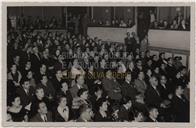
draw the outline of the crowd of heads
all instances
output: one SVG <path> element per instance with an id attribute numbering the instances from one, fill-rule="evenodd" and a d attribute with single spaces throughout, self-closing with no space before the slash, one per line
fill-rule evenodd
<path id="1" fill-rule="evenodd" d="M 16 26 L 18 29 L 24 29 L 22 30 L 33 29 L 31 30 L 38 29 L 57 29 L 65 27 L 65 26 L 62 19 L 58 17 L 53 16 L 51 17 L 44 17 L 44 18 L 39 16 L 35 17 L 29 16 L 24 16 L 23 13 L 21 17 L 17 17 L 17 21 Z M 11 21 L 11 20 L 8 16 L 8 18 L 9 22 L 8 23 L 10 22 L 11 25 Z M 10 28 L 11 26 L 10 24 Z"/>
<path id="2" fill-rule="evenodd" d="M 134 22 L 133 19 L 126 19 L 128 20 L 121 19 L 115 18 L 117 19 L 111 19 L 113 20 L 106 19 L 105 21 L 101 19 L 91 19 L 90 24 L 88 25 L 93 26 L 100 26 L 115 27 L 130 27 L 134 26 Z"/>
<path id="3" fill-rule="evenodd" d="M 174 30 L 186 30 L 186 31 L 190 30 L 190 16 L 189 18 L 185 18 L 180 11 L 178 12 L 177 13 L 177 14 L 174 19 L 170 20 L 162 20 L 164 19 L 157 20 L 155 17 L 155 15 L 152 11 L 150 15 L 151 15 L 151 18 L 154 17 L 152 21 L 151 20 L 150 28 L 155 29 L 159 29 Z"/>
<path id="4" fill-rule="evenodd" d="M 165 53 L 161 52 L 159 56 L 155 55 L 151 55 L 150 51 L 147 49 L 140 51 L 139 43 L 132 44 L 139 41 L 135 36 L 131 37 L 127 36 L 124 43 L 106 42 L 96 37 L 93 38 L 79 34 L 74 34 L 67 31 L 62 32 L 56 31 L 38 31 L 29 29 L 24 31 L 9 29 L 7 35 L 7 121 L 44 122 L 65 122 L 69 121 L 86 122 L 110 122 L 114 121 L 118 122 L 129 121 L 127 122 L 162 121 L 188 121 L 187 118 L 178 118 L 179 114 L 188 114 L 189 88 L 189 76 L 188 69 L 182 63 L 180 57 L 170 57 L 166 58 Z M 186 105 L 184 105 L 176 106 L 176 97 L 182 97 Z M 185 113 L 181 113 L 173 110 L 182 106 L 184 109 Z"/>

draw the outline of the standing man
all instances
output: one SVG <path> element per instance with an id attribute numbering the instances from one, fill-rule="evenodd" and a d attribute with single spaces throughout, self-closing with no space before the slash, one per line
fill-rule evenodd
<path id="1" fill-rule="evenodd" d="M 87 34 L 88 22 L 88 18 L 87 14 L 84 14 L 84 15 L 81 20 L 81 22 L 82 26 L 81 24 L 82 29 L 82 33 L 85 37 Z"/>

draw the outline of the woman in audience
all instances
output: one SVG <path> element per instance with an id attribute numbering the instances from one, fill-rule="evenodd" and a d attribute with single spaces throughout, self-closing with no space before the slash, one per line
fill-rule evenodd
<path id="1" fill-rule="evenodd" d="M 17 66 L 14 64 L 12 64 L 10 69 L 10 73 L 9 71 L 7 78 L 8 76 L 8 80 L 11 80 L 14 84 L 16 87 L 20 85 L 20 81 L 22 77 L 21 73 L 19 73 L 21 72 L 17 70 Z"/>
<path id="2" fill-rule="evenodd" d="M 56 122 L 67 122 L 69 119 L 69 109 L 67 105 L 67 98 L 65 96 L 61 96 L 60 98 L 59 96 L 58 106 L 56 111 L 54 115 L 55 115 L 54 120 Z"/>
<path id="3" fill-rule="evenodd" d="M 14 95 L 13 97 L 8 100 L 10 100 L 10 104 L 7 109 L 8 113 L 12 116 L 11 117 L 14 122 L 21 122 L 23 121 L 28 122 L 28 115 L 27 117 L 28 112 L 21 104 L 20 97 L 18 95 Z"/>
<path id="4" fill-rule="evenodd" d="M 97 108 L 98 110 L 96 114 L 95 112 L 94 121 L 97 122 L 107 122 L 111 121 L 111 117 L 108 113 L 108 101 L 107 100 L 102 98 L 103 99 L 99 99 L 97 103 Z"/>

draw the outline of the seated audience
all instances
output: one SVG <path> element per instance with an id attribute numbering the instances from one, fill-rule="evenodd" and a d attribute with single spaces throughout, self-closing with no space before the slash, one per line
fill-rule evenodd
<path id="1" fill-rule="evenodd" d="M 74 25 L 80 16 L 69 15 L 69 28 L 64 31 L 42 31 L 34 30 L 43 28 L 50 29 L 54 29 L 59 27 L 59 22 L 54 16 L 51 20 L 46 22 L 40 18 L 36 18 L 35 22 L 22 23 L 20 26 L 23 30 L 12 28 L 8 29 L 7 38 L 7 43 L 8 55 L 7 62 L 8 66 L 7 83 L 7 121 L 24 122 L 66 122 L 70 121 L 85 122 L 118 122 L 122 121 L 135 122 L 155 122 L 159 121 L 170 122 L 189 122 L 190 92 L 190 72 L 187 66 L 182 63 L 182 57 L 176 56 L 167 58 L 165 52 L 160 52 L 158 56 L 152 52 L 148 45 L 148 35 L 143 39 L 137 36 L 135 32 L 127 32 L 126 38 L 122 37 L 125 43 L 120 44 L 117 42 L 105 41 L 96 37 L 93 38 L 82 34 Z M 172 25 L 163 20 L 159 21 L 153 15 L 155 13 L 151 12 L 151 27 L 158 29 L 163 29 L 190 30 L 190 24 L 187 24 L 186 19 L 180 14 L 175 18 Z M 132 27 L 134 24 L 131 19 L 126 23 L 122 20 L 116 19 L 112 20 L 111 24 L 107 22 L 107 26 L 120 27 Z M 94 25 L 104 26 L 103 19 L 95 19 Z M 42 20 L 45 23 L 41 24 Z"/>

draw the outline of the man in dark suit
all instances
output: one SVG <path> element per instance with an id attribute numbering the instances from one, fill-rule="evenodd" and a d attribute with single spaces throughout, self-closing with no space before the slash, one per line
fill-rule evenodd
<path id="1" fill-rule="evenodd" d="M 125 98 L 124 103 L 120 108 L 118 113 L 118 117 L 120 120 L 121 121 L 128 121 L 133 120 L 133 112 L 131 111 L 132 103 L 131 99 L 126 99 Z"/>
<path id="2" fill-rule="evenodd" d="M 62 76 L 63 78 L 62 71 L 61 70 L 57 70 L 53 79 L 52 78 L 52 83 L 56 93 L 61 91 L 62 85 L 61 87 L 62 81 Z"/>
<path id="3" fill-rule="evenodd" d="M 20 96 L 21 102 L 21 103 L 24 107 L 30 104 L 31 101 L 34 93 L 34 90 L 32 86 L 30 86 L 29 79 L 25 78 L 22 78 L 20 82 L 21 84 L 21 86 L 17 88 L 16 93 Z"/>
<path id="4" fill-rule="evenodd" d="M 38 88 L 39 87 L 43 88 L 45 96 L 49 98 L 50 99 L 54 99 L 55 97 L 55 95 L 56 93 L 52 83 L 47 77 L 48 76 L 45 75 L 41 76 L 41 82 L 42 83 L 38 84 Z"/>
<path id="5" fill-rule="evenodd" d="M 172 100 L 172 110 L 175 118 L 175 122 L 189 122 L 190 108 L 190 106 L 188 100 L 183 96 L 184 88 L 183 90 L 182 86 L 177 86 L 175 90 L 175 95 Z"/>
<path id="6" fill-rule="evenodd" d="M 132 99 L 133 100 L 134 100 L 137 93 L 137 91 L 131 81 L 132 80 L 131 73 L 127 73 L 125 79 L 125 80 L 122 84 L 121 88 L 122 92 L 122 96 L 124 97 L 128 97 Z"/>
<path id="7" fill-rule="evenodd" d="M 128 52 L 132 52 L 133 50 L 132 37 L 131 39 L 130 34 L 131 33 L 127 32 L 127 37 L 123 40 L 125 40 L 126 50 Z"/>
<path id="8" fill-rule="evenodd" d="M 151 105 L 155 106 L 159 108 L 161 104 L 162 100 L 160 94 L 160 93 L 157 88 L 158 84 L 158 81 L 156 77 L 154 76 L 153 75 L 150 79 L 150 84 L 145 93 L 145 101 L 147 105 Z"/>
<path id="9" fill-rule="evenodd" d="M 160 93 L 161 98 L 164 100 L 170 99 L 168 98 L 172 96 L 171 95 L 172 92 L 171 87 L 168 86 L 167 81 L 167 80 L 166 76 L 162 75 L 161 75 L 160 79 L 160 83 L 157 88 L 158 88 L 158 89 Z"/>
<path id="10" fill-rule="evenodd" d="M 115 101 L 120 101 L 122 98 L 121 90 L 120 88 L 120 84 L 114 79 L 116 78 L 113 78 L 111 70 L 108 70 L 106 73 L 106 77 L 107 78 L 103 79 L 103 87 L 104 89 L 107 93 L 109 97 L 110 98 Z"/>
<path id="11" fill-rule="evenodd" d="M 37 109 L 38 112 L 34 117 L 30 119 L 30 122 L 52 122 L 52 114 L 49 112 L 48 112 L 46 104 L 44 102 L 40 102 L 38 105 L 38 111 Z"/>
<path id="12" fill-rule="evenodd" d="M 38 48 L 37 47 L 33 47 L 33 53 L 30 58 L 31 60 L 32 67 L 32 71 L 34 71 L 34 73 L 38 73 L 39 71 L 40 65 L 41 67 L 41 58 L 39 54 Z"/>
<path id="13" fill-rule="evenodd" d="M 157 118 L 158 118 L 159 113 L 157 108 L 155 107 L 150 107 L 149 110 L 149 115 L 146 120 L 146 122 L 158 122 Z"/>
<path id="14" fill-rule="evenodd" d="M 85 81 L 88 87 L 90 95 L 91 94 L 92 96 L 93 93 L 93 89 L 94 91 L 95 86 L 94 82 L 96 78 L 95 79 L 95 74 L 93 65 L 90 65 L 90 66 L 87 73 L 85 75 Z"/>

